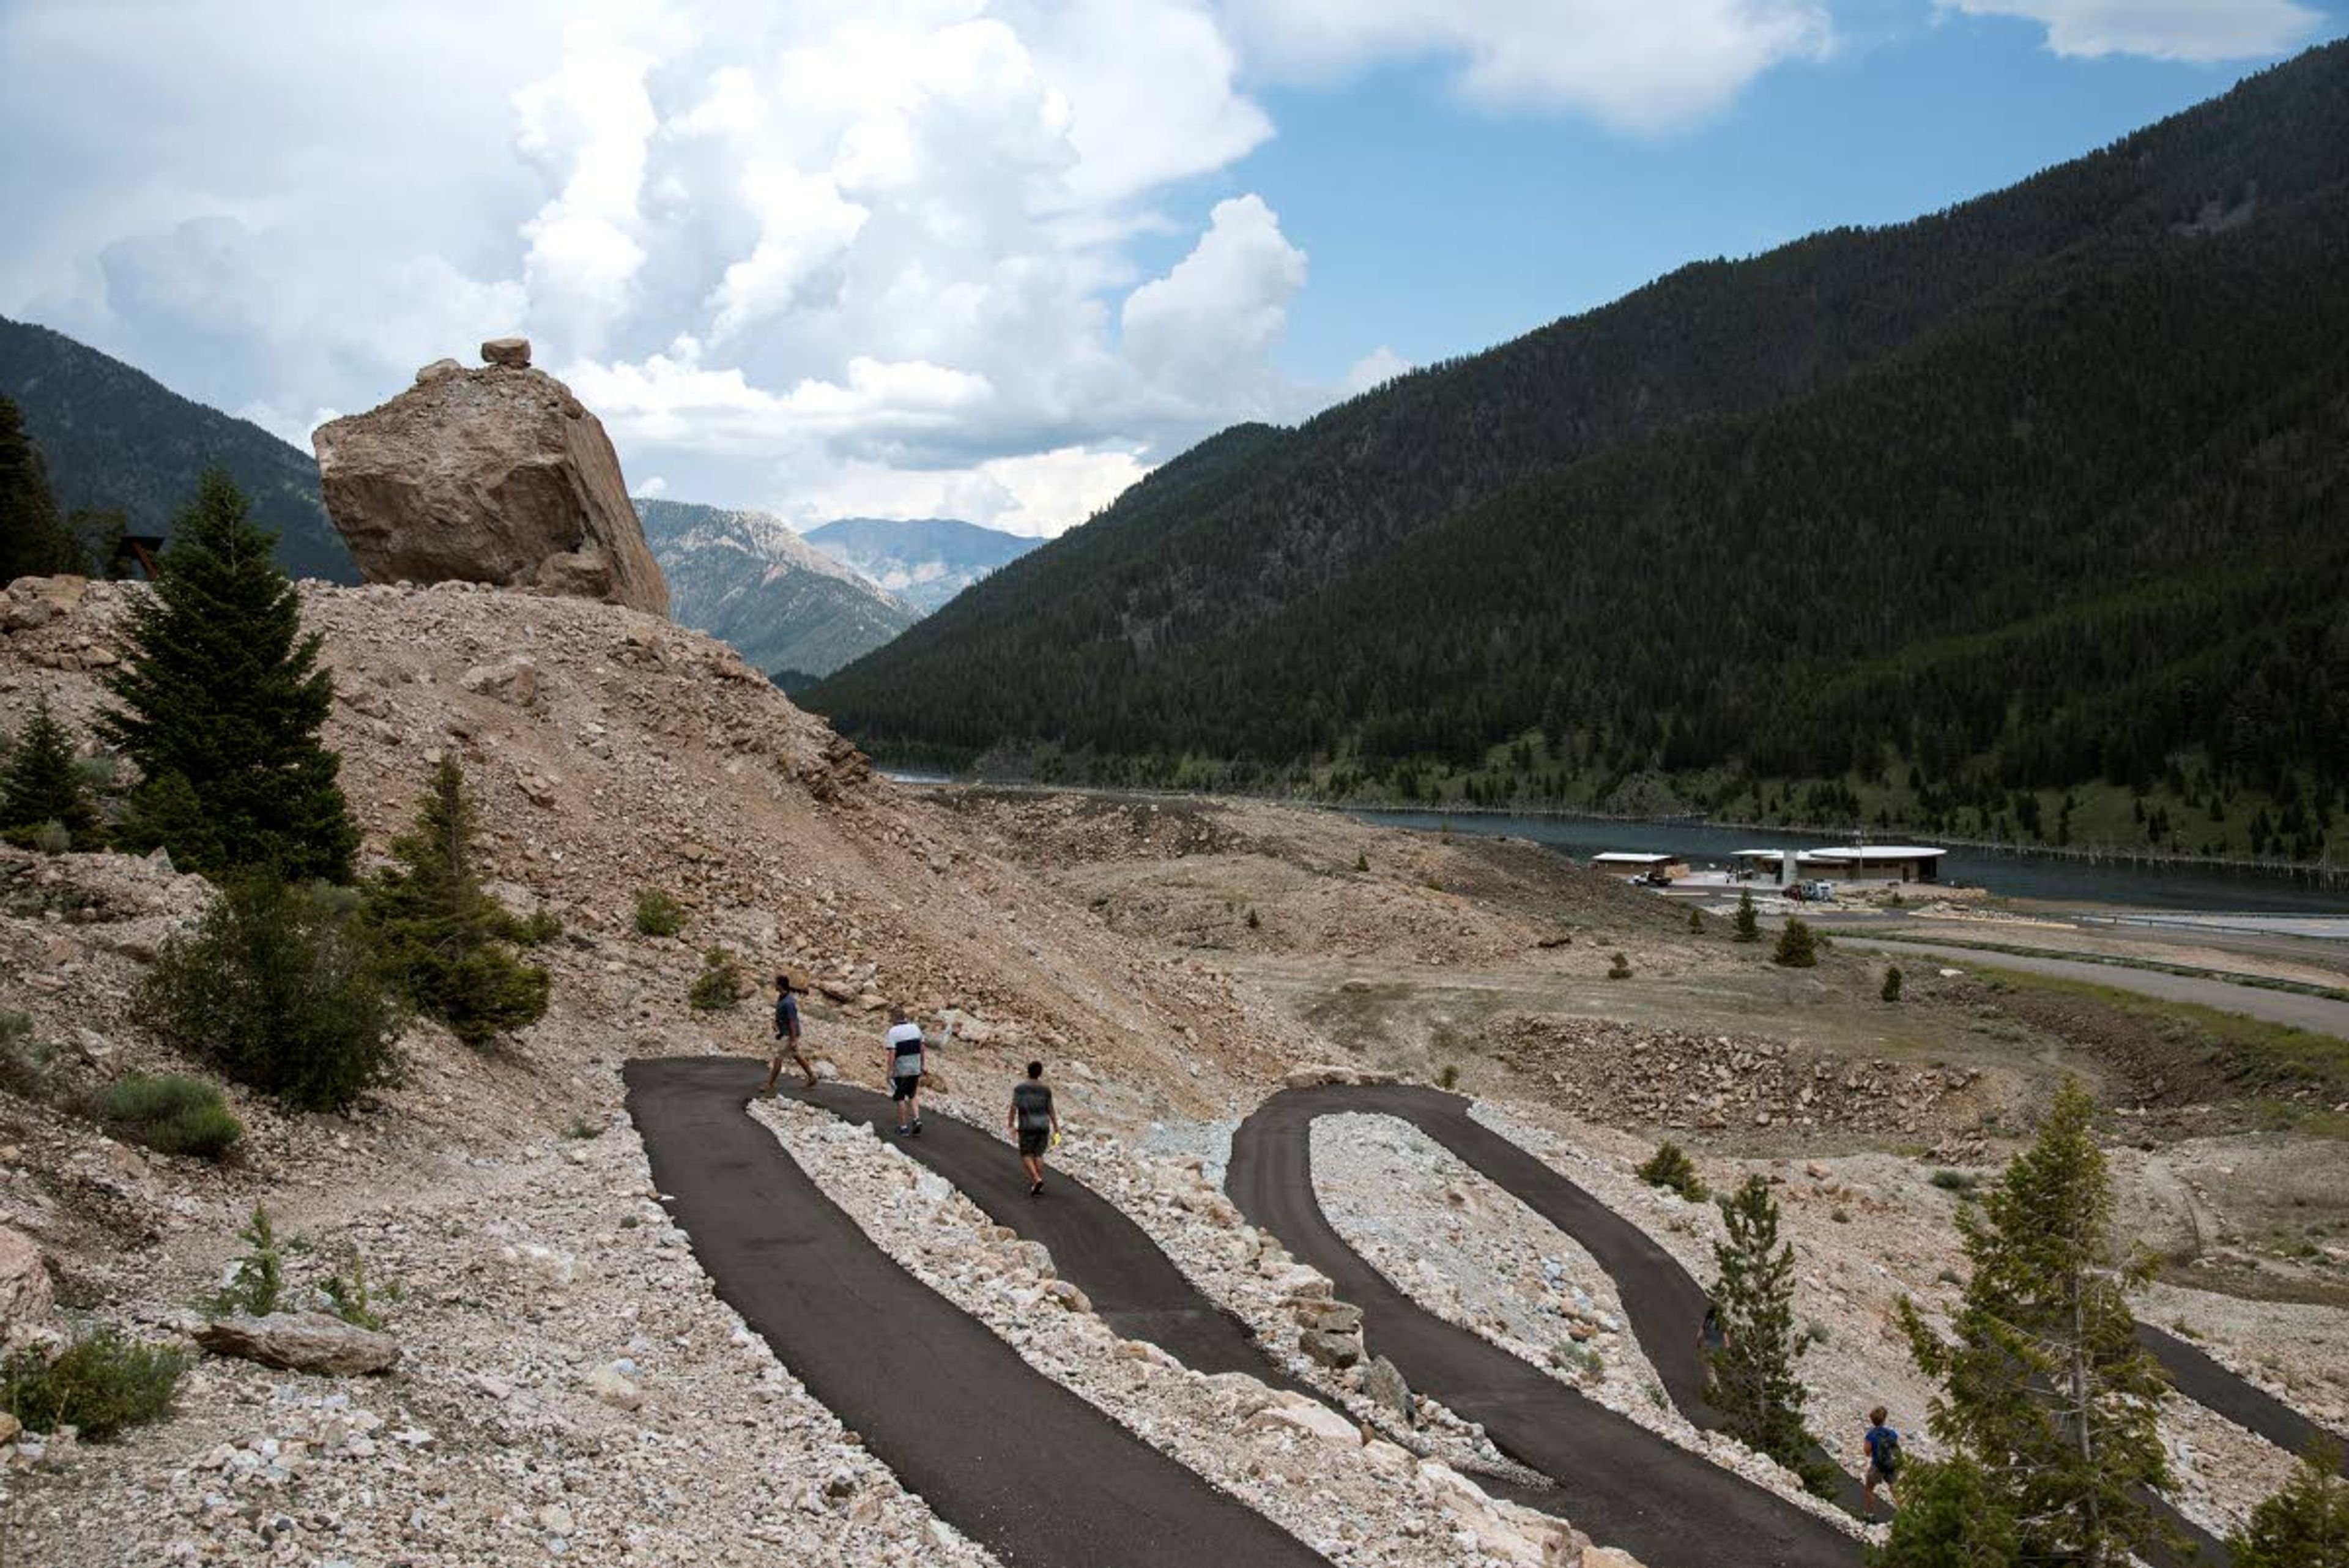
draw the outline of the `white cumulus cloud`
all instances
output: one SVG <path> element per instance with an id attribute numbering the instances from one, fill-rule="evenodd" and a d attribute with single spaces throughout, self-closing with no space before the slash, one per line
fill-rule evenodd
<path id="1" fill-rule="evenodd" d="M 1831 49 L 1836 33 L 1825 0 L 1226 0 L 1231 25 L 1270 74 L 1324 81 L 1375 64 L 1432 57 L 1451 62 L 1459 91 L 1489 110 L 1577 113 L 1619 129 L 1650 134 L 1681 128 L 1717 112 L 1762 73 L 1788 61 L 1818 59 Z"/>
<path id="2" fill-rule="evenodd" d="M 2202 63 L 2271 57 L 2308 43 L 2323 21 L 2321 14 L 2292 0 L 1937 0 L 1942 9 L 1969 15 L 2014 17 L 2044 25 L 2049 48 L 2058 55 L 2092 57 L 2120 54 Z"/>

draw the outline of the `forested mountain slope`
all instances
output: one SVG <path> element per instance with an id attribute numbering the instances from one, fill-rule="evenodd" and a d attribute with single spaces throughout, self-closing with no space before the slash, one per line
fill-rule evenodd
<path id="1" fill-rule="evenodd" d="M 361 576 L 324 508 L 316 459 L 252 423 L 181 397 L 144 373 L 49 328 L 0 318 L 0 392 L 16 400 L 43 458 L 60 513 L 120 511 L 130 533 L 167 536 L 205 466 L 222 465 L 253 501 L 256 521 L 278 534 L 277 560 L 292 575 L 356 585 Z"/>
<path id="2" fill-rule="evenodd" d="M 670 590 L 672 618 L 679 623 L 723 639 L 770 677 L 797 680 L 827 673 L 881 645 L 913 623 L 914 613 L 850 566 L 808 545 L 780 518 L 761 512 L 727 509 L 667 500 L 636 498 L 634 503 Z"/>
<path id="3" fill-rule="evenodd" d="M 2141 786 L 2189 753 L 2217 776 L 2262 789 L 2349 779 L 2349 621 L 2339 619 L 2349 507 L 2349 47 L 2334 45 L 2260 76 L 2220 99 L 2005 192 L 1892 230 L 1826 234 L 1745 263 L 1693 265 L 1605 308 L 1355 400 L 1294 431 L 1230 431 L 1140 483 L 1093 522 L 988 580 L 808 699 L 875 750 L 963 763 L 996 746 L 1041 743 L 1092 758 L 1094 776 L 1165 778 L 1186 754 L 1237 764 L 1223 777 L 1312 779 L 1339 792 L 1411 763 L 1477 769 L 1514 740 L 1518 774 L 1547 781 L 1645 770 L 1814 780 L 1920 763 L 1923 815 L 2001 790 L 2107 778 Z"/>

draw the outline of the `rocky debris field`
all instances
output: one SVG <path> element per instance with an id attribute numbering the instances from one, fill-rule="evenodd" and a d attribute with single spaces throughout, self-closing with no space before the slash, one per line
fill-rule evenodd
<path id="1" fill-rule="evenodd" d="M 716 1297 L 647 1185 L 641 1147 L 624 1122 L 584 1138 L 529 1140 L 452 1186 L 415 1188 L 300 1233 L 364 1252 L 373 1279 L 397 1292 L 385 1314 L 402 1355 L 388 1376 L 329 1377 L 275 1371 L 243 1360 L 202 1359 L 183 1386 L 179 1420 L 96 1447 L 64 1438 L 20 1443 L 8 1478 L 8 1558 L 56 1568 L 118 1568 L 126 1563 L 300 1563 L 323 1568 L 470 1568 L 486 1562 L 555 1561 L 616 1568 L 765 1561 L 976 1567 L 994 1561 L 934 1518 L 816 1404 Z M 156 1300 L 134 1314 L 141 1335 L 180 1340 L 195 1327 L 195 1314 Z M 212 1281 L 181 1269 L 176 1289 L 191 1297 Z"/>
<path id="2" fill-rule="evenodd" d="M 1440 1459 L 1422 1458 L 1299 1395 L 1278 1392 L 1243 1374 L 1196 1375 L 1149 1344 L 1119 1339 L 1092 1311 L 1081 1290 L 1058 1278 L 1045 1250 L 997 1226 L 949 1184 L 866 1129 L 792 1101 L 761 1101 L 756 1109 L 810 1177 L 901 1265 L 993 1329 L 1040 1375 L 1063 1384 L 1139 1437 L 1266 1514 L 1334 1563 L 1578 1568 L 1588 1543 L 1554 1520 L 1485 1496 L 1471 1480 Z"/>
<path id="3" fill-rule="evenodd" d="M 1744 1036 L 1696 1035 L 1601 1020 L 1549 1014 L 1503 1013 L 1487 1024 L 1485 1037 L 1526 1090 L 1588 1119 L 1681 1130 L 1770 1129 L 1898 1135 L 1928 1142 L 1953 1139 L 1961 1152 L 1970 1138 L 1976 1147 L 1985 1114 L 2005 1109 L 2002 1086 L 1977 1068 L 1925 1066 L 1829 1054 L 1796 1044 Z"/>

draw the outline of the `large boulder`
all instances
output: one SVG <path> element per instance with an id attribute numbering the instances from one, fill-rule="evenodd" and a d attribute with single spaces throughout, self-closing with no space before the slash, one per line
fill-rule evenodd
<path id="1" fill-rule="evenodd" d="M 442 360 L 421 370 L 417 383 L 374 410 L 327 422 L 313 433 L 326 506 L 367 579 L 376 582 L 465 580 L 613 601 L 664 617 L 669 608 L 666 579 L 645 541 L 612 444 L 600 423 L 561 381 L 528 365 L 529 346 L 521 339 L 495 339 L 482 347 L 492 363 L 473 370 Z"/>

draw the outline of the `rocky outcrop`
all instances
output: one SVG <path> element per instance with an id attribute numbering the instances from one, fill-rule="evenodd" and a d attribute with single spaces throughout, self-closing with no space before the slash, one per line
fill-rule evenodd
<path id="1" fill-rule="evenodd" d="M 561 381 L 530 366 L 527 341 L 510 337 L 483 344 L 486 367 L 471 370 L 443 359 L 422 369 L 414 385 L 375 410 L 323 424 L 313 435 L 328 511 L 369 582 L 471 580 L 610 601 L 664 616 L 669 607 L 667 583 L 644 538 L 611 442 L 600 423 Z"/>
<path id="2" fill-rule="evenodd" d="M 38 1246 L 13 1228 L 0 1227 L 0 1345 L 22 1333 L 45 1327 L 51 1314 L 53 1300 L 51 1282 Z"/>
<path id="3" fill-rule="evenodd" d="M 214 1322 L 197 1332 L 196 1338 L 206 1350 L 284 1369 L 333 1376 L 352 1376 L 388 1371 L 399 1358 L 398 1344 L 388 1334 L 363 1328 L 321 1313 L 276 1313 L 258 1317 L 239 1315 Z"/>

